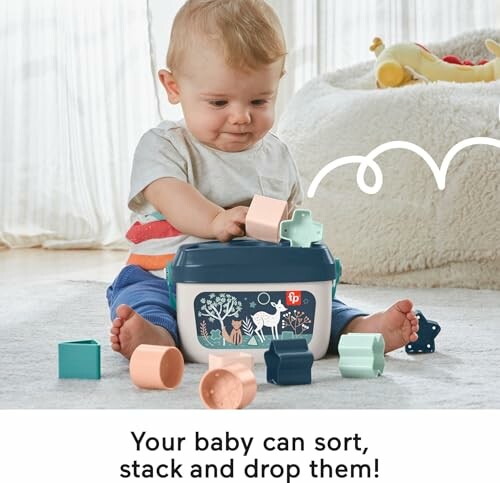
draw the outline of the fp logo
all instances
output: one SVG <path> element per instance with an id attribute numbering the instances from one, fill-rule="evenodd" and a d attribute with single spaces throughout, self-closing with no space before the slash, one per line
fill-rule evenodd
<path id="1" fill-rule="evenodd" d="M 301 305 L 301 291 L 289 291 L 287 292 L 286 293 L 286 303 L 288 306 L 292 306 Z"/>

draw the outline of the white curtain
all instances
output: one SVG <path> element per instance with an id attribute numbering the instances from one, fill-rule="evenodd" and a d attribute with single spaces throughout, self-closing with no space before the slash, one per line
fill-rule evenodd
<path id="1" fill-rule="evenodd" d="M 151 69 L 147 3 L 135 0 L 0 0 L 0 113 L 0 243 L 12 247 L 41 246 L 52 247 L 111 247 L 121 245 L 128 222 L 126 203 L 132 154 L 140 135 L 159 120 L 157 98 Z"/>
<path id="2" fill-rule="evenodd" d="M 140 135 L 163 118 L 179 119 L 181 110 L 168 104 L 156 78 L 156 71 L 163 66 L 172 19 L 184 0 L 0 0 L 0 198 L 0 245 L 62 247 L 121 247 L 129 218 L 126 204 L 132 155 Z M 368 48 L 374 35 L 383 37 L 386 45 L 405 40 L 427 43 L 477 28 L 500 26 L 500 0 L 270 0 L 284 23 L 290 53 L 278 105 L 278 115 L 295 91 L 315 75 L 372 58 Z"/>
<path id="3" fill-rule="evenodd" d="M 269 0 L 281 18 L 288 44 L 287 74 L 281 83 L 278 104 L 278 115 L 282 112 L 290 97 L 306 82 L 317 75 L 363 61 L 374 59 L 373 53 L 368 50 L 375 35 L 381 37 L 386 45 L 406 41 L 424 44 L 448 39 L 460 33 L 476 29 L 500 27 L 500 0 L 296 0 Z"/>

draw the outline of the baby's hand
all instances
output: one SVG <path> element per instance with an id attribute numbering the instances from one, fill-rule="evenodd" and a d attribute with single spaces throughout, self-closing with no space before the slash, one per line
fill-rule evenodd
<path id="1" fill-rule="evenodd" d="M 212 222 L 212 230 L 215 238 L 222 242 L 226 242 L 236 237 L 240 237 L 245 235 L 245 223 L 248 207 L 238 206 L 233 208 L 222 211 L 216 216 Z"/>

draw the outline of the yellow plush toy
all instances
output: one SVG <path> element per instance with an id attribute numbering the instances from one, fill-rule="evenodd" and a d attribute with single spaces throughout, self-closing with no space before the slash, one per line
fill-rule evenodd
<path id="1" fill-rule="evenodd" d="M 377 58 L 375 68 L 377 83 L 379 87 L 395 87 L 419 81 L 439 81 L 462 82 L 491 81 L 500 79 L 500 44 L 491 39 L 486 40 L 486 46 L 489 52 L 495 55 L 494 59 L 481 65 L 464 65 L 445 62 L 420 45 L 412 43 L 398 44 L 386 48 L 380 38 L 376 37 L 369 49 L 374 52 Z"/>

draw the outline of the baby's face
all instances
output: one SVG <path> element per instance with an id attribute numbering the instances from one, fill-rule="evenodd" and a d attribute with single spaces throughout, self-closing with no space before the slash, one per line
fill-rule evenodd
<path id="1" fill-rule="evenodd" d="M 234 70 L 226 65 L 220 53 L 210 49 L 199 49 L 185 61 L 179 74 L 176 78 L 179 95 L 178 100 L 181 104 L 187 128 L 200 142 L 219 150 L 233 152 L 244 151 L 263 138 L 273 125 L 276 96 L 282 69 L 282 60 L 251 71 Z"/>

